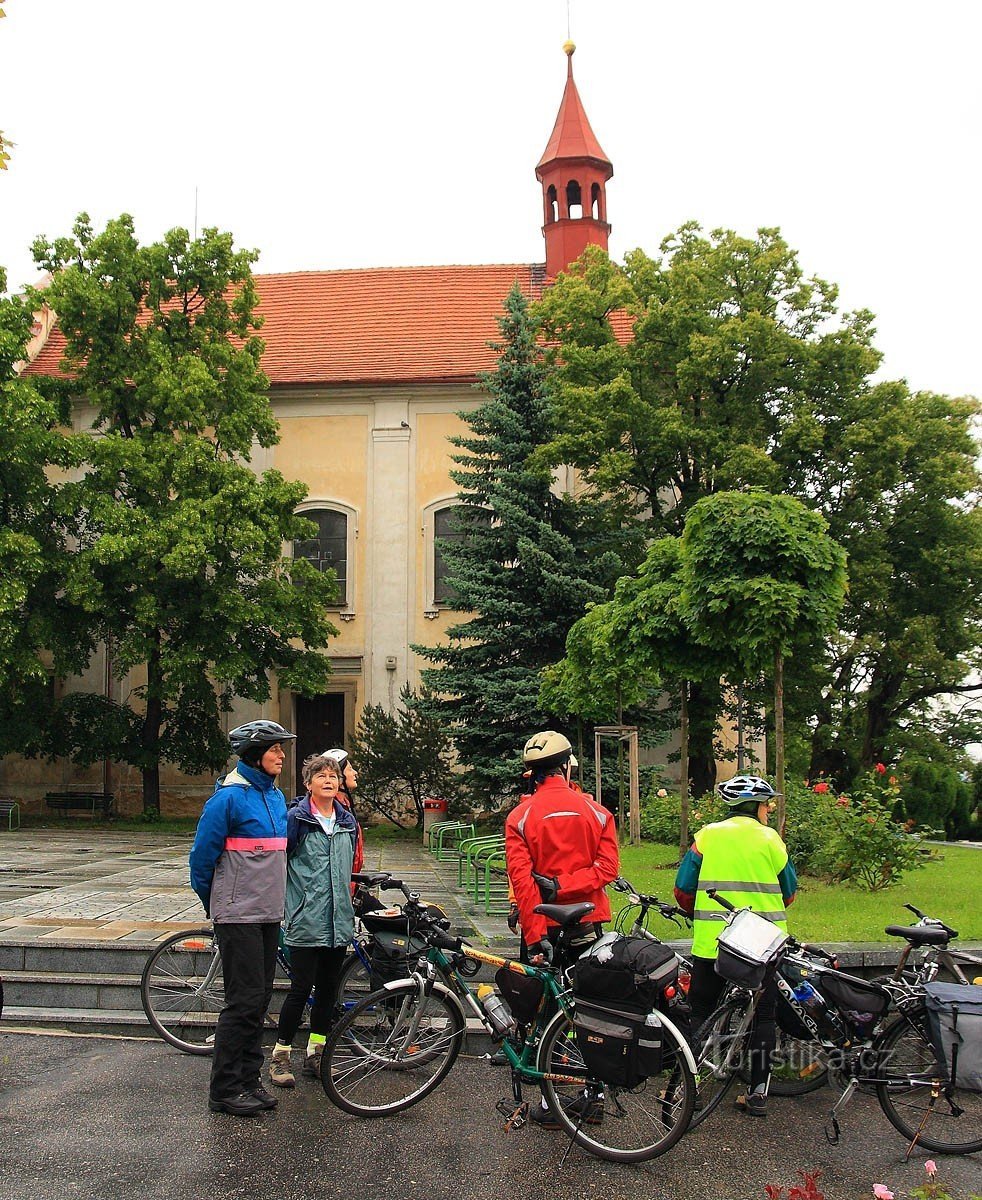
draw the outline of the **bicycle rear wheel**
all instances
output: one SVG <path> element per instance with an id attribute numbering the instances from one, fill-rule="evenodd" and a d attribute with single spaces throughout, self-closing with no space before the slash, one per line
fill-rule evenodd
<path id="1" fill-rule="evenodd" d="M 926 1013 L 911 1017 L 903 1017 L 885 1031 L 874 1048 L 879 1051 L 877 1097 L 887 1119 L 906 1137 L 924 1149 L 943 1153 L 966 1154 L 982 1150 L 982 1093 L 956 1085 L 953 1089 L 946 1086 L 947 1072 L 939 1064 L 929 1039 Z"/>
<path id="2" fill-rule="evenodd" d="M 354 949 L 347 954 L 339 976 L 337 1000 L 341 1016 L 352 1008 L 372 992 L 370 973 L 370 965 L 365 950 Z"/>
<path id="3" fill-rule="evenodd" d="M 344 1111 L 361 1116 L 383 1116 L 399 1112 L 419 1102 L 439 1085 L 454 1064 L 463 1044 L 464 1020 L 458 1005 L 445 985 L 434 984 L 429 994 L 423 994 L 416 982 L 398 983 L 370 994 L 344 1016 L 328 1037 L 321 1063 L 321 1081 L 328 1098 Z"/>
<path id="4" fill-rule="evenodd" d="M 562 1011 L 553 1016 L 542 1035 L 536 1068 L 547 1076 L 540 1084 L 547 1103 L 569 1137 L 595 1156 L 614 1162 L 643 1162 L 665 1153 L 675 1145 L 689 1126 L 695 1097 L 695 1083 L 680 1042 L 668 1027 L 663 1027 L 664 1047 L 661 1069 L 633 1088 L 620 1088 L 592 1078 L 583 1061 L 571 1019 Z M 552 1074 L 566 1079 L 551 1079 Z"/>
<path id="5" fill-rule="evenodd" d="M 210 928 L 176 933 L 157 946 L 146 962 L 141 978 L 140 991 L 143 1009 L 152 1027 L 165 1041 L 186 1053 L 198 1055 L 212 1055 L 218 1016 L 225 1004 L 221 959 L 217 943 Z"/>

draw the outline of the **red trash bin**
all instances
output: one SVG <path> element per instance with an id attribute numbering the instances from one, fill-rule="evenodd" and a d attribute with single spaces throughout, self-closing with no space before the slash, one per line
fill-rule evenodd
<path id="1" fill-rule="evenodd" d="M 433 824 L 446 819 L 448 808 L 448 802 L 443 799 L 428 797 L 423 800 L 423 834 L 424 842 L 427 841 L 429 829 Z"/>

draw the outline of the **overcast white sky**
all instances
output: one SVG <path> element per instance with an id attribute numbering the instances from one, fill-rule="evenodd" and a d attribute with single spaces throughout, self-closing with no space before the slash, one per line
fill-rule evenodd
<path id="1" fill-rule="evenodd" d="M 8 0 L 0 29 L 0 129 L 15 143 L 10 169 L 0 173 L 0 260 L 15 287 L 36 277 L 28 247 L 35 236 L 67 234 L 78 211 L 88 210 L 98 226 L 123 211 L 133 213 L 141 238 L 152 240 L 174 225 L 194 226 L 196 188 L 198 226 L 216 225 L 260 252 L 259 271 L 413 264 L 542 261 L 541 198 L 533 170 L 551 131 L 565 79 L 566 0 Z M 842 307 L 874 310 L 886 377 L 906 377 L 914 388 L 982 395 L 979 341 L 982 3 L 977 0 L 812 0 L 570 0 L 575 76 L 594 130 L 616 168 L 607 196 L 615 258 L 637 245 L 653 253 L 664 235 L 689 218 L 750 233 L 762 225 L 779 225 L 808 270 L 840 284 Z"/>

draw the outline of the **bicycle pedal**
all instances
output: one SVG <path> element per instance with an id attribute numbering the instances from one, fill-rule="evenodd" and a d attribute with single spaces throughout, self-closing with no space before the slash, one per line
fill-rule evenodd
<path id="1" fill-rule="evenodd" d="M 518 1129 L 525 1125 L 528 1119 L 528 1102 L 523 1101 L 516 1108 L 513 1102 L 506 1098 L 497 1102 L 496 1107 L 497 1111 L 506 1118 L 504 1130 Z"/>

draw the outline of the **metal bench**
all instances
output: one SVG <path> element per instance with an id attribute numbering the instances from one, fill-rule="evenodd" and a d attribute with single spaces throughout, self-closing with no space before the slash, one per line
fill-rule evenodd
<path id="1" fill-rule="evenodd" d="M 78 810 L 88 812 L 94 819 L 97 814 L 107 819 L 111 814 L 114 798 L 114 793 L 78 791 L 66 791 L 62 792 L 48 792 L 45 796 L 45 807 L 58 811 L 63 815 L 70 811 Z"/>
<path id="2" fill-rule="evenodd" d="M 0 821 L 5 815 L 7 819 L 8 831 L 12 831 L 20 828 L 20 823 L 19 802 L 13 798 L 4 796 L 0 798 Z M 13 823 L 16 817 L 16 825 Z"/>

